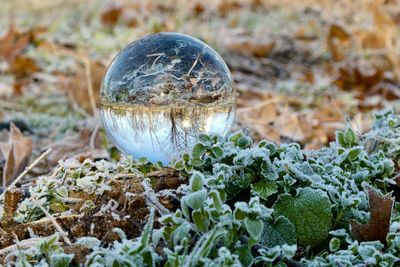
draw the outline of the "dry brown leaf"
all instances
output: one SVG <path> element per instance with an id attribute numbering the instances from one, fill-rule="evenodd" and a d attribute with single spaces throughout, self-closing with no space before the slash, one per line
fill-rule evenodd
<path id="1" fill-rule="evenodd" d="M 32 58 L 26 56 L 18 55 L 11 59 L 9 63 L 10 65 L 10 71 L 15 75 L 16 79 L 20 79 L 25 78 L 36 72 L 40 70 L 40 68 Z"/>
<path id="2" fill-rule="evenodd" d="M 192 13 L 194 13 L 194 15 L 198 16 L 203 13 L 204 13 L 205 9 L 205 7 L 203 3 L 199 2 L 195 2 L 194 4 L 193 2 L 191 9 Z"/>
<path id="3" fill-rule="evenodd" d="M 328 49 L 332 55 L 333 59 L 336 61 L 340 61 L 344 59 L 345 57 L 343 50 L 343 43 L 349 41 L 350 37 L 350 34 L 342 27 L 336 24 L 331 24 L 329 28 L 329 32 L 327 38 L 327 45 Z"/>
<path id="4" fill-rule="evenodd" d="M 386 42 L 384 34 L 381 32 L 374 31 L 363 29 L 361 29 L 354 32 L 354 35 L 358 42 L 359 46 L 363 48 L 364 49 L 382 49 L 386 48 Z"/>
<path id="5" fill-rule="evenodd" d="M 265 57 L 269 55 L 275 46 L 276 43 L 274 41 L 263 43 L 248 39 L 238 39 L 231 42 L 226 45 L 227 49 L 233 52 L 239 53 L 241 54 L 250 55 L 258 57 Z"/>
<path id="6" fill-rule="evenodd" d="M 14 124 L 10 124 L 10 128 L 9 147 L 2 145 L 2 150 L 3 154 L 7 150 L 7 155 L 3 155 L 6 157 L 6 161 L 3 173 L 3 186 L 9 185 L 18 175 L 22 173 L 29 164 L 32 152 L 32 140 L 24 136 L 18 128 Z"/>
<path id="7" fill-rule="evenodd" d="M 106 25 L 110 26 L 114 26 L 118 21 L 122 13 L 123 9 L 120 7 L 112 7 L 102 12 L 101 17 L 101 22 Z"/>
<path id="8" fill-rule="evenodd" d="M 347 68 L 340 68 L 338 77 L 335 83 L 338 87 L 347 90 L 351 90 L 355 92 L 360 92 L 357 96 L 362 98 L 365 96 L 365 92 L 367 92 L 376 85 L 383 81 L 384 77 L 384 71 L 381 69 L 377 69 L 372 73 L 365 74 L 361 70 L 356 67 L 351 67 Z"/>
<path id="9" fill-rule="evenodd" d="M 18 204 L 22 198 L 23 196 L 23 192 L 21 189 L 17 188 L 11 188 L 11 190 L 7 190 L 5 193 L 4 202 L 4 217 L 2 218 L 1 225 L 3 227 L 7 227 L 11 226 L 14 222 L 13 218 L 14 218 L 15 211 L 17 210 Z"/>
<path id="10" fill-rule="evenodd" d="M 8 59 L 18 54 L 29 44 L 31 39 L 31 35 L 29 32 L 25 33 L 22 33 L 18 32 L 15 28 L 15 26 L 12 22 L 7 33 L 1 38 L 0 39 L 0 57 L 2 57 Z"/>
<path id="11" fill-rule="evenodd" d="M 75 71 L 75 76 L 70 77 L 60 76 L 58 80 L 61 89 L 70 94 L 74 101 L 76 101 L 79 105 L 81 107 L 87 111 L 87 112 L 92 113 L 92 109 L 88 87 L 88 81 L 86 76 L 86 72 L 84 64 L 79 64 Z M 90 64 L 91 77 L 93 89 L 93 96 L 97 103 L 98 104 L 99 95 L 101 83 L 106 69 L 106 67 L 103 63 L 96 61 L 91 61 Z"/>
<path id="12" fill-rule="evenodd" d="M 353 219 L 350 223 L 351 225 L 351 231 L 355 239 L 359 241 L 372 241 L 379 240 L 381 243 L 386 244 L 386 237 L 389 231 L 390 222 L 392 209 L 394 201 L 391 195 L 391 193 L 384 196 L 381 196 L 373 189 L 369 187 L 367 189 L 369 198 L 370 214 L 370 218 L 368 224 L 361 224 Z"/>
<path id="13" fill-rule="evenodd" d="M 97 130 L 93 132 L 87 128 L 83 128 L 78 134 L 74 135 L 70 135 L 59 141 L 49 145 L 47 148 L 52 148 L 52 152 L 48 155 L 47 159 L 50 165 L 56 165 L 60 159 L 68 159 L 72 158 L 76 159 L 80 162 L 87 158 L 99 159 L 102 158 L 108 158 L 108 153 L 102 147 L 101 140 L 101 136 Z"/>
<path id="14" fill-rule="evenodd" d="M 236 10 L 239 10 L 242 6 L 242 5 L 239 1 L 235 0 L 223 0 L 222 2 L 221 0 L 217 7 L 219 12 L 220 16 L 225 16 L 232 12 Z"/>
<path id="15" fill-rule="evenodd" d="M 289 111 L 289 112 L 282 113 L 277 119 L 275 126 L 279 129 L 281 136 L 287 138 L 291 141 L 295 141 L 300 142 L 304 141 L 305 137 L 305 133 L 304 132 L 297 113 L 293 113 Z"/>

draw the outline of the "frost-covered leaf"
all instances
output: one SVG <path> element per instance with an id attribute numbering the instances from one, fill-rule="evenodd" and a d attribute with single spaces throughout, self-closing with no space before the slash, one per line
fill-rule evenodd
<path id="1" fill-rule="evenodd" d="M 333 252 L 337 251 L 340 247 L 341 242 L 339 238 L 335 237 L 334 237 L 330 240 L 329 245 L 329 250 Z"/>
<path id="2" fill-rule="evenodd" d="M 207 149 L 203 144 L 199 143 L 197 144 L 193 147 L 192 154 L 193 157 L 198 158 L 202 157 L 207 151 Z"/>
<path id="3" fill-rule="evenodd" d="M 251 185 L 253 192 L 257 194 L 259 197 L 265 200 L 268 200 L 268 197 L 276 193 L 278 188 L 276 182 L 270 181 L 261 181 Z"/>
<path id="4" fill-rule="evenodd" d="M 391 195 L 391 193 L 384 196 L 380 196 L 375 190 L 369 187 L 367 190 L 368 192 L 370 208 L 370 218 L 368 224 L 361 224 L 355 220 L 351 221 L 351 231 L 354 237 L 359 241 L 371 241 L 378 240 L 384 244 L 386 244 L 386 237 L 389 231 L 390 221 L 392 210 L 394 200 Z"/>
<path id="5" fill-rule="evenodd" d="M 258 240 L 260 237 L 264 226 L 262 221 L 260 220 L 256 220 L 247 218 L 244 220 L 244 224 L 248 233 L 250 234 L 250 236 L 256 240 Z"/>
<path id="6" fill-rule="evenodd" d="M 239 255 L 239 259 L 242 265 L 245 266 L 251 266 L 254 261 L 254 257 L 252 255 L 251 250 L 248 245 L 244 245 L 237 248 L 235 252 Z"/>
<path id="7" fill-rule="evenodd" d="M 296 231 L 294 225 L 285 217 L 279 215 L 274 222 L 264 221 L 264 227 L 263 232 L 259 241 L 262 244 L 268 247 L 274 247 L 279 245 L 290 244 L 288 245 L 296 244 Z"/>
<path id="8" fill-rule="evenodd" d="M 208 212 L 209 211 L 195 210 L 192 214 L 193 220 L 196 226 L 200 231 L 205 232 L 206 232 L 209 226 L 210 222 L 210 216 Z"/>
<path id="9" fill-rule="evenodd" d="M 204 181 L 204 177 L 202 173 L 196 171 L 195 173 L 194 171 L 190 179 L 189 184 L 190 182 L 190 187 L 192 191 L 197 191 L 201 189 L 202 189 Z"/>
<path id="10" fill-rule="evenodd" d="M 219 158 L 223 156 L 224 152 L 220 147 L 216 146 L 217 147 L 212 147 L 211 150 L 212 154 L 217 158 Z"/>
<path id="11" fill-rule="evenodd" d="M 62 253 L 58 254 L 51 255 L 50 260 L 52 264 L 51 266 L 58 267 L 62 267 L 69 266 L 69 265 L 74 257 L 74 255 Z"/>
<path id="12" fill-rule="evenodd" d="M 207 197 L 207 191 L 203 189 L 203 190 L 198 191 L 190 193 L 190 194 L 184 197 L 184 201 L 186 202 L 188 206 L 195 210 L 198 209 L 203 206 L 205 201 Z"/>
<path id="13" fill-rule="evenodd" d="M 282 215 L 288 218 L 295 226 L 298 244 L 315 246 L 319 245 L 328 238 L 328 233 L 332 226 L 332 220 L 333 216 L 331 210 L 331 203 L 326 193 L 321 190 L 318 190 L 310 188 L 300 188 L 297 195 L 293 197 L 288 194 L 281 195 L 273 207 L 276 215 Z"/>

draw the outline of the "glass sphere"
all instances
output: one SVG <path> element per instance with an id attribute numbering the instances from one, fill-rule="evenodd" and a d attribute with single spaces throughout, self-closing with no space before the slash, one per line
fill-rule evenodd
<path id="1" fill-rule="evenodd" d="M 199 135 L 203 133 L 224 135 L 228 133 L 234 121 L 236 105 L 236 95 L 230 71 L 220 56 L 211 48 L 200 40 L 183 34 L 173 33 L 160 33 L 147 36 L 130 44 L 119 53 L 112 62 L 106 72 L 102 83 L 100 95 L 100 114 L 108 136 L 120 151 L 135 158 L 146 157 L 153 162 L 160 161 L 166 164 L 183 151 L 193 146 L 197 141 Z"/>

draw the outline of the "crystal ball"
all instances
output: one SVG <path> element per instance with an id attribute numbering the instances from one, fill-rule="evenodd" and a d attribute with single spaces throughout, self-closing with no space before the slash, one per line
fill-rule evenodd
<path id="1" fill-rule="evenodd" d="M 106 71 L 101 87 L 100 98 L 100 113 L 107 135 L 120 151 L 135 158 L 145 157 L 154 162 L 160 161 L 166 164 L 183 152 L 191 148 L 198 140 L 199 134 L 217 134 L 223 136 L 228 133 L 234 121 L 236 106 L 236 94 L 232 77 L 230 72 L 223 60 L 213 49 L 203 42 L 191 36 L 175 33 L 159 33 L 147 36 L 130 44 L 117 54 Z"/>

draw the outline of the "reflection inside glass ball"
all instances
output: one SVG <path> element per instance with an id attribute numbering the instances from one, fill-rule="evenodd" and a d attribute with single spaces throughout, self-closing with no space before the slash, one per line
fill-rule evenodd
<path id="1" fill-rule="evenodd" d="M 186 35 L 174 33 L 160 33 L 147 36 L 130 44 L 118 54 L 109 67 L 103 80 L 100 96 L 100 112 L 107 134 L 112 141 L 124 154 L 131 155 L 135 158 L 146 157 L 153 162 L 160 161 L 166 164 L 183 151 L 193 146 L 197 141 L 198 136 L 203 133 L 224 135 L 228 133 L 234 121 L 236 105 L 236 97 L 232 79 L 229 69 L 219 55 L 209 46 L 197 39 Z"/>

